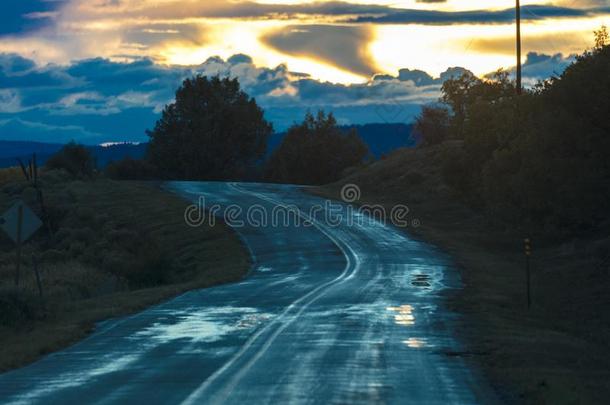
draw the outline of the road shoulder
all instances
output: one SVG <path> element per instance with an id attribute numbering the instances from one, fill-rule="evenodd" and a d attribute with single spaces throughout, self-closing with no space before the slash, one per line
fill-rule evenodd
<path id="1" fill-rule="evenodd" d="M 466 350 L 455 354 L 481 370 L 502 400 L 511 403 L 603 403 L 610 393 L 610 335 L 607 297 L 608 283 L 596 255 L 586 248 L 587 241 L 576 240 L 568 244 L 551 241 L 537 242 L 532 259 L 532 305 L 529 311 L 526 304 L 523 236 L 509 232 L 459 203 L 438 180 L 438 173 L 426 173 L 424 151 L 404 151 L 385 161 L 380 161 L 332 185 L 308 189 L 310 193 L 337 200 L 344 184 L 356 184 L 361 190 L 360 204 L 382 204 L 388 211 L 397 204 L 408 204 L 411 218 L 419 220 L 420 226 L 404 228 L 410 236 L 435 244 L 448 253 L 458 265 L 464 288 L 447 292 L 446 304 L 461 315 L 456 334 L 465 342 Z"/>
<path id="2" fill-rule="evenodd" d="M 56 183 L 49 181 L 46 188 L 47 205 L 63 210 L 52 242 L 42 229 L 25 249 L 22 284 L 18 292 L 12 285 L 14 254 L 12 246 L 5 237 L 0 242 L 0 301 L 12 310 L 2 315 L 0 325 L 0 372 L 28 364 L 47 354 L 64 348 L 85 337 L 94 330 L 97 322 L 134 313 L 188 291 L 240 280 L 249 272 L 251 261 L 248 251 L 234 231 L 219 220 L 214 226 L 188 227 L 184 220 L 184 211 L 189 202 L 153 184 L 138 182 L 121 182 L 99 179 L 88 181 L 62 179 Z M 1 206 L 9 205 L 12 198 L 27 196 L 28 188 L 18 183 L 2 184 Z M 42 303 L 38 298 L 31 259 L 32 255 L 38 256 L 44 294 Z"/>

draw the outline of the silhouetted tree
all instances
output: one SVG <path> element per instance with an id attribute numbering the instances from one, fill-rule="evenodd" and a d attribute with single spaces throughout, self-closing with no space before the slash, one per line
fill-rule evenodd
<path id="1" fill-rule="evenodd" d="M 65 145 L 61 150 L 60 150 L 49 158 L 44 167 L 51 169 L 63 169 L 74 176 L 92 177 L 95 169 L 95 160 L 92 154 L 85 146 L 77 144 L 73 141 Z"/>
<path id="2" fill-rule="evenodd" d="M 467 75 L 444 83 L 442 101 L 450 108 L 450 132 L 463 140 L 462 146 L 442 155 L 444 178 L 470 202 L 485 208 L 493 218 L 553 230 L 562 229 L 567 231 L 590 230 L 604 224 L 610 225 L 610 134 L 610 47 L 607 43 L 606 29 L 597 30 L 595 48 L 581 54 L 562 74 L 540 83 L 517 98 L 514 84 L 505 72 L 499 72 L 491 79 L 478 79 Z"/>
<path id="3" fill-rule="evenodd" d="M 610 45 L 610 36 L 608 32 L 606 25 L 602 25 L 600 29 L 594 31 L 595 39 L 595 48 L 596 50 L 600 50 L 604 48 L 606 46 Z"/>
<path id="4" fill-rule="evenodd" d="M 424 106 L 420 114 L 415 119 L 415 124 L 413 128 L 413 131 L 416 136 L 421 139 L 422 144 L 427 145 L 437 144 L 445 140 L 449 137 L 450 132 L 449 130 L 450 118 L 448 109 L 444 107 Z"/>
<path id="5" fill-rule="evenodd" d="M 315 118 L 311 113 L 307 113 L 303 122 L 292 126 L 287 132 L 280 145 L 273 153 L 266 165 L 266 178 L 272 181 L 301 184 L 323 184 L 338 180 L 345 169 L 362 164 L 368 153 L 368 149 L 366 145 L 358 135 L 355 128 L 344 134 L 339 127 L 332 113 L 326 114 L 320 110 Z"/>
<path id="6" fill-rule="evenodd" d="M 265 153 L 267 140 L 272 131 L 272 125 L 264 119 L 262 110 L 253 99 L 241 90 L 237 79 L 197 76 L 190 79 L 186 79 L 176 93 L 175 102 L 166 106 L 154 129 L 147 132 L 150 140 L 147 156 L 148 160 L 157 168 L 160 175 L 166 178 L 199 179 L 229 179 L 242 177 Z"/>

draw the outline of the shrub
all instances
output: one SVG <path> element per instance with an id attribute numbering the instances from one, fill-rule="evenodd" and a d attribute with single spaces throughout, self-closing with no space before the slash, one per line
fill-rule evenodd
<path id="1" fill-rule="evenodd" d="M 10 168 L 0 169 L 0 185 L 3 185 L 7 183 L 13 182 L 17 180 L 22 180 L 23 176 L 20 169 L 16 167 L 14 167 Z"/>
<path id="2" fill-rule="evenodd" d="M 50 169 L 62 169 L 76 177 L 90 177 L 93 175 L 95 168 L 95 164 L 93 156 L 87 148 L 72 142 L 63 147 L 59 152 L 50 157 L 45 166 Z"/>
<path id="3" fill-rule="evenodd" d="M 326 115 L 322 110 L 315 117 L 308 112 L 303 122 L 292 126 L 284 137 L 281 144 L 274 152 L 267 163 L 265 177 L 272 181 L 301 184 L 325 184 L 338 180 L 346 169 L 362 164 L 369 153 L 367 146 L 358 135 L 355 129 L 346 134 L 339 128 L 332 113 Z"/>
<path id="4" fill-rule="evenodd" d="M 127 157 L 118 161 L 112 162 L 106 167 L 105 172 L 106 176 L 112 179 L 121 180 L 151 180 L 157 177 L 155 166 L 153 166 L 148 160 L 137 160 Z"/>
<path id="5" fill-rule="evenodd" d="M 406 184 L 415 186 L 423 183 L 425 179 L 424 175 L 419 172 L 415 171 L 411 171 L 404 175 L 404 180 Z"/>
<path id="6" fill-rule="evenodd" d="M 424 145 L 432 145 L 440 143 L 448 138 L 450 133 L 449 129 L 450 117 L 448 108 L 443 107 L 423 106 L 420 114 L 416 117 L 413 129 L 413 134 L 419 138 Z"/>
<path id="7" fill-rule="evenodd" d="M 472 204 L 485 208 L 490 217 L 526 228 L 549 232 L 592 232 L 608 221 L 610 209 L 610 161 L 608 157 L 610 149 L 609 125 L 610 103 L 607 90 L 610 86 L 610 46 L 606 45 L 607 37 L 602 28 L 597 34 L 596 48 L 583 53 L 560 75 L 543 82 L 517 96 L 515 86 L 506 72 L 497 72 L 492 78 L 483 80 L 468 75 L 446 81 L 443 85 L 442 101 L 451 109 L 450 129 L 463 143 L 459 150 L 446 150 L 443 156 L 442 171 L 445 179 Z"/>
<path id="8" fill-rule="evenodd" d="M 14 326 L 20 323 L 36 319 L 38 315 L 35 303 L 37 302 L 36 297 L 26 292 L 13 287 L 5 287 L 0 289 L 0 308 L 3 308 L 0 312 L 0 325 L 5 326 Z"/>

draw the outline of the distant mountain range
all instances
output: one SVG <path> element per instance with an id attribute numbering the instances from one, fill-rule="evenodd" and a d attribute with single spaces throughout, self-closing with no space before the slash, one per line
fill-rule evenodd
<path id="1" fill-rule="evenodd" d="M 380 123 L 372 124 L 345 126 L 340 127 L 345 131 L 355 128 L 368 146 L 372 154 L 377 158 L 401 147 L 411 147 L 415 145 L 415 141 L 411 136 L 412 125 Z M 31 158 L 32 154 L 36 153 L 39 164 L 44 164 L 48 158 L 62 148 L 63 144 L 55 143 L 45 143 L 25 141 L 0 141 L 0 168 L 16 166 L 18 158 L 26 161 Z M 103 168 L 107 166 L 109 162 L 119 160 L 128 157 L 139 159 L 143 157 L 147 147 L 146 143 L 135 144 L 129 143 L 115 143 L 117 144 L 87 146 L 96 159 L 98 167 Z M 268 143 L 268 154 L 278 147 L 286 133 L 278 133 L 271 136 Z"/>

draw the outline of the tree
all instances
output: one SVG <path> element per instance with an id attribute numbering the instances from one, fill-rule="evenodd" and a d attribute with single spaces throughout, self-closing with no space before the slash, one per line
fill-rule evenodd
<path id="1" fill-rule="evenodd" d="M 486 210 L 490 218 L 541 230 L 574 232 L 595 230 L 609 225 L 608 216 L 610 208 L 610 120 L 610 48 L 607 44 L 606 29 L 596 30 L 596 47 L 576 57 L 576 61 L 557 76 L 540 83 L 533 90 L 525 90 L 521 96 L 515 96 L 514 86 L 505 72 L 499 72 L 490 79 L 475 79 L 467 76 L 444 83 L 442 100 L 451 108 L 450 127 L 451 134 L 457 128 L 463 141 L 460 147 L 441 157 L 444 179 L 471 204 Z"/>
<path id="2" fill-rule="evenodd" d="M 448 109 L 444 107 L 427 106 L 423 106 L 420 114 L 415 119 L 415 124 L 413 130 L 414 134 L 419 137 L 424 145 L 432 145 L 440 143 L 448 138 L 449 134 L 449 128 L 450 118 Z"/>
<path id="3" fill-rule="evenodd" d="M 91 177 L 95 169 L 95 160 L 91 153 L 85 146 L 77 144 L 73 141 L 64 146 L 63 148 L 48 159 L 44 167 L 51 169 L 61 169 L 65 170 L 73 176 Z"/>
<path id="4" fill-rule="evenodd" d="M 301 184 L 325 184 L 339 179 L 345 169 L 361 164 L 368 155 L 368 148 L 358 135 L 354 128 L 346 134 L 339 128 L 332 113 L 326 114 L 320 110 L 315 118 L 309 111 L 303 122 L 292 126 L 287 132 L 280 145 L 273 153 L 266 165 L 266 178 L 272 181 Z"/>
<path id="5" fill-rule="evenodd" d="M 595 30 L 594 32 L 595 38 L 595 48 L 596 50 L 600 50 L 606 46 L 610 45 L 610 37 L 606 26 L 602 25 L 599 30 Z"/>
<path id="6" fill-rule="evenodd" d="M 196 76 L 185 80 L 176 93 L 176 99 L 172 104 L 167 105 L 152 131 L 147 131 L 150 141 L 146 157 L 157 169 L 160 175 L 165 178 L 198 179 L 216 180 L 238 178 L 242 176 L 264 156 L 267 140 L 272 132 L 272 125 L 264 119 L 262 109 L 257 105 L 255 100 L 242 91 L 237 79 Z"/>

